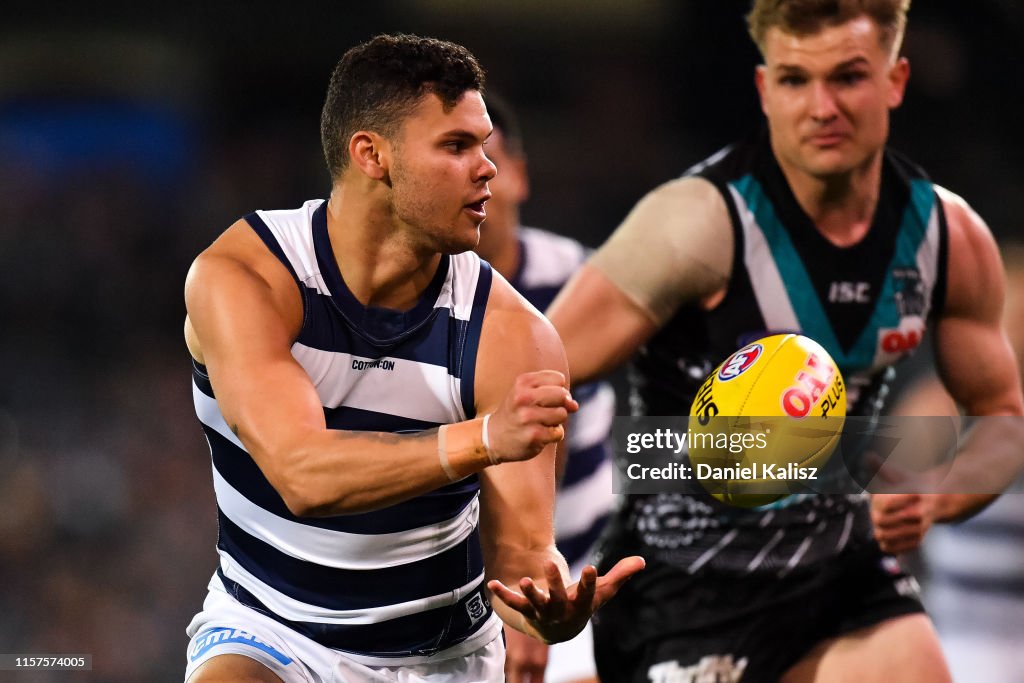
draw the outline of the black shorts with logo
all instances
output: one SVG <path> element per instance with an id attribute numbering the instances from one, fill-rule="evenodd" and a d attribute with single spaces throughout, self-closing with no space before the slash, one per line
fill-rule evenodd
<path id="1" fill-rule="evenodd" d="M 894 557 L 884 554 L 874 542 L 858 548 L 850 548 L 834 559 L 814 567 L 802 568 L 782 578 L 752 574 L 740 576 L 701 571 L 694 574 L 655 561 L 623 586 L 615 598 L 594 614 L 594 650 L 601 681 L 620 683 L 688 683 L 695 681 L 774 683 L 818 643 L 901 615 L 923 612 L 915 579 L 903 571 Z"/>

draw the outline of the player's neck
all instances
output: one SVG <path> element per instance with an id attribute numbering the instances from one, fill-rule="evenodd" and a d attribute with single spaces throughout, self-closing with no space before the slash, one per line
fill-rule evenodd
<path id="1" fill-rule="evenodd" d="M 406 311 L 415 306 L 436 272 L 441 256 L 437 251 L 413 241 L 410 231 L 396 229 L 391 215 L 374 203 L 335 187 L 327 206 L 327 225 L 332 251 L 345 285 L 356 299 L 365 306 L 374 306 Z"/>
<path id="2" fill-rule="evenodd" d="M 787 165 L 780 160 L 780 165 L 798 203 L 820 232 L 831 242 L 841 247 L 854 245 L 865 237 L 870 228 L 877 205 L 881 182 L 881 153 L 864 164 L 846 173 L 827 177 L 817 177 Z"/>

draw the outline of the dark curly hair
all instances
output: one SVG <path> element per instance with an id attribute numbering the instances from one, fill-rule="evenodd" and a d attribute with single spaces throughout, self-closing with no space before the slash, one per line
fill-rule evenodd
<path id="1" fill-rule="evenodd" d="M 393 136 L 412 107 L 424 94 L 431 93 L 440 97 L 446 111 L 450 111 L 466 91 L 476 90 L 483 93 L 485 82 L 484 72 L 473 55 L 464 47 L 447 41 L 404 34 L 378 36 L 347 51 L 333 70 L 321 116 L 321 139 L 327 165 L 333 182 L 346 169 L 349 160 L 348 142 L 357 130 L 371 130 L 385 136 Z"/>

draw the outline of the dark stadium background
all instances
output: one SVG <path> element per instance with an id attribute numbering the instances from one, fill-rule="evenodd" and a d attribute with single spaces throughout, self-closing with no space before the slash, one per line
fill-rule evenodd
<path id="1" fill-rule="evenodd" d="M 489 73 L 490 84 L 518 106 L 526 135 L 534 188 L 524 219 L 598 245 L 640 196 L 750 128 L 759 116 L 751 78 L 756 56 L 741 21 L 747 2 L 715 0 L 520 0 L 508 3 L 423 0 L 397 2 L 11 3 L 0 28 L 0 539 L 0 654 L 89 653 L 95 658 L 92 674 L 38 673 L 24 681 L 179 681 L 184 669 L 185 625 L 200 605 L 215 562 L 215 512 L 206 446 L 191 409 L 188 357 L 181 341 L 183 276 L 192 257 L 238 217 L 256 208 L 288 208 L 329 191 L 319 148 L 318 115 L 329 72 L 344 49 L 381 31 L 407 31 L 452 39 L 472 49 Z M 906 47 L 913 73 L 906 104 L 894 119 L 893 144 L 929 169 L 935 180 L 966 196 L 1003 239 L 1017 236 L 1024 209 L 1024 134 L 1021 127 L 1024 8 L 1011 0 L 916 0 Z"/>

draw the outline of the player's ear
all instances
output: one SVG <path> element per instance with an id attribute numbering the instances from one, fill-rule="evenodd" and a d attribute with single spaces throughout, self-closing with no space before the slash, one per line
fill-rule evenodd
<path id="1" fill-rule="evenodd" d="M 894 109 L 900 106 L 903 100 L 910 73 L 909 61 L 904 57 L 899 57 L 889 68 L 889 88 L 888 105 L 890 109 Z"/>
<path id="2" fill-rule="evenodd" d="M 757 90 L 762 111 L 765 112 L 765 90 L 766 68 L 765 64 L 762 64 L 755 67 L 754 78 L 755 82 L 755 86 Z"/>
<path id="3" fill-rule="evenodd" d="M 371 178 L 378 180 L 384 180 L 388 178 L 390 162 L 390 146 L 385 138 L 376 133 L 368 131 L 357 131 L 350 139 L 348 149 L 352 166 L 358 169 Z"/>

